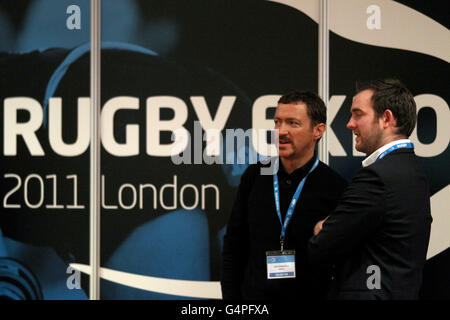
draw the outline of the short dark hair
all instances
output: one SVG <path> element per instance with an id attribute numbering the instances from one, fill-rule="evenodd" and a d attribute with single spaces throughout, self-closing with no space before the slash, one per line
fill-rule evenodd
<path id="1" fill-rule="evenodd" d="M 372 90 L 373 94 L 371 99 L 372 101 L 373 108 L 377 116 L 380 117 L 387 109 L 391 110 L 397 122 L 397 133 L 409 137 L 414 129 L 417 120 L 416 105 L 413 95 L 401 81 L 393 78 L 381 80 L 374 80 L 361 82 L 357 82 L 356 87 L 356 93 L 366 90 Z"/>
<path id="2" fill-rule="evenodd" d="M 318 124 L 322 123 L 326 124 L 326 118 L 327 120 L 326 112 L 326 108 L 325 104 L 321 98 L 316 94 L 312 92 L 308 91 L 301 91 L 295 90 L 284 95 L 279 99 L 278 103 L 286 104 L 302 102 L 307 106 L 307 114 L 311 121 L 311 128 Z"/>

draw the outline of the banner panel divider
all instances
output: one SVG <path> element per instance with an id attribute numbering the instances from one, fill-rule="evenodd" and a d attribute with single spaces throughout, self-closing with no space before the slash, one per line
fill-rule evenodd
<path id="1" fill-rule="evenodd" d="M 90 147 L 90 270 L 90 286 L 89 296 L 91 300 L 99 300 L 100 296 L 100 283 L 99 279 L 100 261 L 100 150 L 101 146 L 100 135 L 100 64 L 101 46 L 100 44 L 101 0 L 91 0 L 91 42 L 90 65 L 90 85 L 91 107 L 90 136 L 91 136 Z"/>
<path id="2" fill-rule="evenodd" d="M 319 43 L 318 50 L 319 64 L 318 77 L 319 81 L 318 86 L 318 93 L 325 103 L 327 110 L 327 129 L 330 124 L 328 121 L 329 83 L 329 9 L 328 0 L 320 0 L 319 17 Z M 319 143 L 318 151 L 319 159 L 326 164 L 329 164 L 329 157 L 328 130 L 326 130 L 323 135 Z"/>

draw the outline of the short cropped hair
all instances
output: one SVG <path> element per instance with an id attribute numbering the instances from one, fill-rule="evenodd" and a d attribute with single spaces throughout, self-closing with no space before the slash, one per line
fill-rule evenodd
<path id="1" fill-rule="evenodd" d="M 417 119 L 416 104 L 412 94 L 400 80 L 391 78 L 392 79 L 364 81 L 366 82 L 357 82 L 356 87 L 356 93 L 366 90 L 372 90 L 373 94 L 371 99 L 372 101 L 373 108 L 378 118 L 383 114 L 385 110 L 390 109 L 397 122 L 397 133 L 408 137 L 410 136 L 415 127 Z"/>
<path id="2" fill-rule="evenodd" d="M 301 91 L 295 90 L 284 95 L 279 99 L 278 103 L 286 104 L 297 103 L 301 102 L 305 104 L 307 108 L 307 114 L 311 121 L 311 128 L 318 124 L 322 123 L 326 124 L 326 118 L 327 120 L 326 112 L 326 108 L 325 104 L 321 98 L 316 94 L 312 92 L 308 91 Z"/>

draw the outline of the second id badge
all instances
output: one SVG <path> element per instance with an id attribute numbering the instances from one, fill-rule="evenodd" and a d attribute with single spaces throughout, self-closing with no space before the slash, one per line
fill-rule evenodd
<path id="1" fill-rule="evenodd" d="M 295 268 L 295 250 L 287 250 L 283 251 L 267 251 L 266 253 L 267 275 L 267 279 L 275 279 L 294 278 L 296 277 Z"/>

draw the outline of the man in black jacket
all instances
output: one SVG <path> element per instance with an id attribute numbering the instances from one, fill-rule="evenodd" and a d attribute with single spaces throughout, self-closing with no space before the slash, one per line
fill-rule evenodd
<path id="1" fill-rule="evenodd" d="M 310 239 L 308 249 L 310 263 L 317 266 L 336 263 L 336 276 L 331 287 L 330 298 L 338 299 L 417 299 L 422 281 L 422 273 L 427 251 L 431 224 L 430 201 L 427 179 L 414 152 L 412 143 L 407 139 L 413 130 L 416 123 L 416 106 L 412 94 L 399 80 L 387 79 L 359 84 L 351 108 L 351 118 L 347 125 L 356 135 L 356 149 L 369 155 L 363 162 L 363 167 L 353 178 L 336 209 L 323 224 L 319 222 L 315 229 L 316 236 Z"/>
<path id="2" fill-rule="evenodd" d="M 317 222 L 327 216 L 335 207 L 347 183 L 342 177 L 317 159 L 315 146 L 325 130 L 326 116 L 326 108 L 322 100 L 314 93 L 296 91 L 281 97 L 274 117 L 275 127 L 278 131 L 279 143 L 279 169 L 277 174 L 267 175 L 260 170 L 264 167 L 261 163 L 250 165 L 243 174 L 224 239 L 223 258 L 222 291 L 224 299 L 279 299 L 324 298 L 331 276 L 327 268 L 320 270 L 308 266 L 306 257 L 307 241 L 312 235 L 312 229 Z"/>

